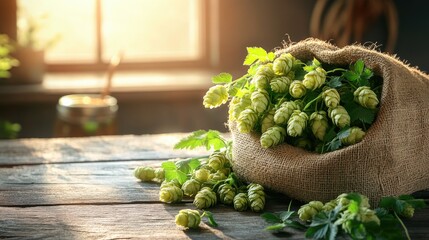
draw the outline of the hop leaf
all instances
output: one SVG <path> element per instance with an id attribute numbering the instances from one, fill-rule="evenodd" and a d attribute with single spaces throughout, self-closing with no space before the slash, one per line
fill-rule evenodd
<path id="1" fill-rule="evenodd" d="M 232 81 L 232 75 L 228 73 L 222 72 L 224 73 L 221 73 L 213 77 L 212 78 L 212 82 L 216 84 L 227 83 L 233 82 Z"/>
<path id="2" fill-rule="evenodd" d="M 195 131 L 188 136 L 182 139 L 176 144 L 175 143 L 174 149 L 193 149 L 197 147 L 201 147 L 204 146 L 208 151 L 212 148 L 215 150 L 219 150 L 226 147 L 226 142 L 223 138 L 218 131 L 212 130 L 204 131 L 206 130 L 197 130 L 199 131 Z"/>

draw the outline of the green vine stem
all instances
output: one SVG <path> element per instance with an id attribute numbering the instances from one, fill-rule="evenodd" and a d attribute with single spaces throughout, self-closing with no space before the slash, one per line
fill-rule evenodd
<path id="1" fill-rule="evenodd" d="M 404 230 L 407 238 L 409 240 L 411 240 L 409 233 L 405 225 L 401 219 L 400 218 L 394 210 L 393 212 L 394 214 L 396 218 L 397 218 Z"/>

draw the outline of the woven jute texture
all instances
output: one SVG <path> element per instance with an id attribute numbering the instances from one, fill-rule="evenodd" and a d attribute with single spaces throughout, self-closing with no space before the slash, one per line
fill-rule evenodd
<path id="1" fill-rule="evenodd" d="M 256 182 L 268 188 L 285 194 L 293 198 L 304 201 L 318 200 L 325 201 L 333 199 L 341 193 L 358 192 L 370 197 L 372 203 L 377 203 L 382 196 L 408 194 L 429 188 L 429 76 L 414 68 L 410 67 L 393 57 L 361 46 L 352 45 L 340 49 L 328 43 L 314 39 L 308 39 L 286 47 L 279 52 L 288 52 L 297 58 L 304 60 L 310 60 L 314 57 L 325 63 L 347 65 L 360 59 L 378 75 L 384 78 L 380 103 L 380 110 L 376 119 L 361 142 L 336 151 L 322 154 L 312 153 L 285 143 L 269 149 L 263 149 L 259 141 L 260 135 L 255 133 L 247 134 L 239 133 L 234 123 L 229 123 L 233 141 L 233 169 L 238 176 L 250 182 Z"/>

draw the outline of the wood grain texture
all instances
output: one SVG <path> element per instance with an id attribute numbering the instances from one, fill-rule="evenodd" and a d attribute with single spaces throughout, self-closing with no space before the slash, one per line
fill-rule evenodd
<path id="1" fill-rule="evenodd" d="M 108 136 L 81 138 L 63 138 L 41 139 L 1 140 L 0 141 L 0 166 L 10 166 L 26 164 L 59 163 L 84 162 L 95 161 L 107 161 L 153 159 L 164 159 L 191 156 L 205 155 L 207 152 L 203 150 L 192 151 L 180 150 L 173 150 L 173 145 L 188 134 L 177 133 L 175 134 L 143 135 L 139 136 L 132 135 L 118 136 Z"/>

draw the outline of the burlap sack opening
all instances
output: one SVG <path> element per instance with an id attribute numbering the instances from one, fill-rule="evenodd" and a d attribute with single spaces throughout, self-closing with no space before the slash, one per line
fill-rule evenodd
<path id="1" fill-rule="evenodd" d="M 336 151 L 323 154 L 313 153 L 285 144 L 269 149 L 263 149 L 259 143 L 260 134 L 243 134 L 238 131 L 234 122 L 229 124 L 233 140 L 233 169 L 238 176 L 249 182 L 257 182 L 268 188 L 285 194 L 295 199 L 306 201 L 316 200 L 325 201 L 333 199 L 341 193 L 352 192 L 358 192 L 368 196 L 373 204 L 377 203 L 382 196 L 408 194 L 429 188 L 429 76 L 414 68 L 409 67 L 394 57 L 360 46 L 348 46 L 341 49 L 322 41 L 314 39 L 308 39 L 286 47 L 278 52 L 288 52 L 300 59 L 308 60 L 314 57 L 325 63 L 347 65 L 361 59 L 378 75 L 383 76 L 383 86 L 379 112 L 375 121 L 368 131 L 364 139 L 359 143 Z"/>

